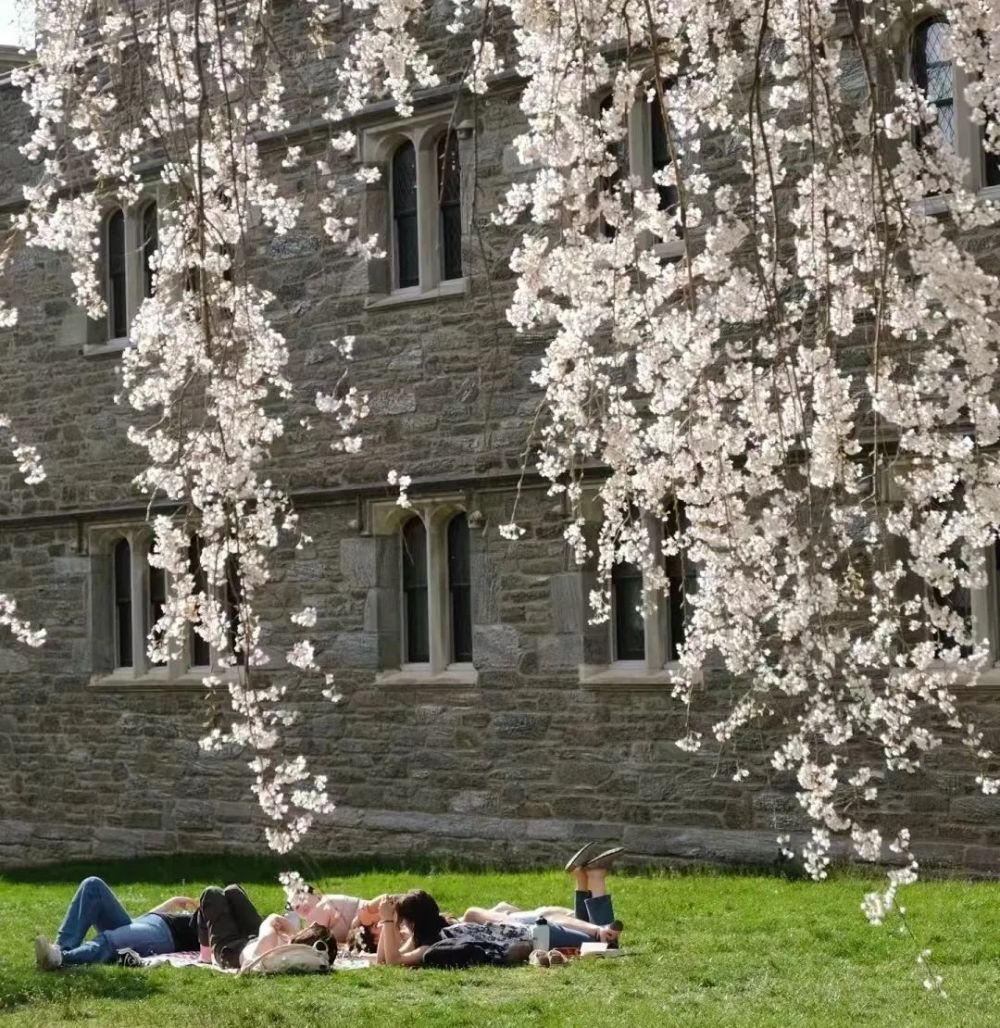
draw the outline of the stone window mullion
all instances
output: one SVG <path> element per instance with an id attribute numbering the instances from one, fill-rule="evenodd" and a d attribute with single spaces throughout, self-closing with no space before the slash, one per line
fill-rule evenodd
<path id="1" fill-rule="evenodd" d="M 432 673 L 439 673 L 445 670 L 451 661 L 450 626 L 446 529 L 441 519 L 426 517 L 425 522 L 427 528 L 428 558 L 428 623 L 430 654 L 430 669 Z"/>
<path id="2" fill-rule="evenodd" d="M 417 181 L 419 272 L 419 287 L 423 291 L 435 288 L 441 280 L 440 261 L 440 242 L 436 156 L 436 146 L 428 146 L 426 139 L 417 144 Z"/>
<path id="3" fill-rule="evenodd" d="M 132 596 L 133 670 L 136 678 L 142 677 L 150 671 L 150 664 L 147 652 L 146 625 L 146 617 L 149 604 L 149 567 L 147 559 L 147 546 L 145 540 L 132 534 L 129 538 L 132 555 L 131 570 Z"/>

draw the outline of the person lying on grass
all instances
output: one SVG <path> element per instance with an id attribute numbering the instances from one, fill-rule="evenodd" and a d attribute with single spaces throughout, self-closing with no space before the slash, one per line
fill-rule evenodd
<path id="1" fill-rule="evenodd" d="M 372 900 L 336 893 L 321 893 L 311 884 L 303 882 L 299 888 L 289 896 L 289 903 L 293 911 L 307 923 L 317 923 L 327 928 L 338 943 L 346 943 L 352 929 L 363 928 L 371 929 L 377 944 L 378 903 L 382 897 Z"/>
<path id="2" fill-rule="evenodd" d="M 35 938 L 36 963 L 40 970 L 53 970 L 59 967 L 114 962 L 119 950 L 131 949 L 141 957 L 198 948 L 196 914 L 198 903 L 185 895 L 171 897 L 152 910 L 135 918 L 129 915 L 108 885 L 98 877 L 87 877 L 79 884 L 53 944 L 42 934 Z M 91 927 L 97 932 L 94 938 L 84 941 Z"/>
<path id="3" fill-rule="evenodd" d="M 282 945 L 294 942 L 312 944 L 330 940 L 328 928 L 320 924 L 312 924 L 298 931 L 284 915 L 272 914 L 263 919 L 240 885 L 229 885 L 224 889 L 210 887 L 201 894 L 200 904 L 206 939 L 211 948 L 214 961 L 218 966 L 229 969 L 244 967 L 258 957 Z M 331 945 L 330 952 L 335 955 L 337 946 Z"/>
<path id="4" fill-rule="evenodd" d="M 382 896 L 379 906 L 379 924 L 382 929 L 377 950 L 376 963 L 385 965 L 422 966 L 430 950 L 437 944 L 446 941 L 473 944 L 479 957 L 476 963 L 511 964 L 525 961 L 532 949 L 528 930 L 522 926 L 461 923 L 443 915 L 435 899 L 423 890 L 414 890 L 400 897 Z"/>
<path id="5" fill-rule="evenodd" d="M 465 911 L 462 921 L 470 924 L 532 926 L 540 917 L 548 921 L 550 945 L 554 949 L 579 948 L 584 942 L 599 941 L 616 947 L 623 927 L 622 922 L 615 919 L 611 897 L 607 889 L 607 873 L 623 851 L 622 847 L 616 847 L 594 855 L 595 843 L 589 843 L 576 852 L 566 864 L 566 870 L 574 875 L 576 886 L 573 909 L 549 906 L 523 911 L 508 903 L 501 903 L 492 908 L 472 907 Z"/>

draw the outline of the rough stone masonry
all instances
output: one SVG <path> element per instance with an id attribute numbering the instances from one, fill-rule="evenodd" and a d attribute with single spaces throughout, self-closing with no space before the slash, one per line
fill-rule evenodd
<path id="1" fill-rule="evenodd" d="M 501 540 L 496 526 L 510 517 L 526 441 L 539 399 L 529 380 L 545 340 L 514 335 L 502 315 L 511 289 L 507 259 L 515 236 L 485 217 L 519 170 L 510 143 L 519 126 L 515 95 L 502 89 L 477 103 L 475 180 L 463 169 L 463 288 L 453 294 L 386 304 L 379 274 L 333 245 L 323 232 L 311 166 L 322 147 L 306 100 L 290 136 L 304 147 L 300 164 L 282 173 L 284 190 L 307 199 L 298 229 L 251 252 L 251 266 L 278 298 L 273 320 L 290 340 L 296 396 L 286 422 L 295 427 L 312 397 L 340 372 L 329 339 L 356 336 L 352 383 L 372 397 L 361 453 L 335 457 L 320 439 L 293 431 L 275 451 L 275 479 L 292 491 L 313 546 L 280 552 L 275 581 L 263 601 L 273 621 L 275 654 L 289 644 L 286 613 L 309 604 L 318 607 L 318 661 L 334 670 L 343 699 L 336 707 L 321 698 L 316 684 L 281 671 L 304 710 L 287 743 L 329 777 L 337 811 L 308 837 L 307 849 L 321 853 L 433 854 L 511 863 L 548 863 L 587 838 L 623 843 L 636 860 L 775 863 L 778 834 L 806 828 L 788 782 L 769 781 L 764 759 L 754 786 L 736 785 L 710 752 L 692 756 L 675 747 L 685 721 L 661 676 L 605 675 L 583 680 L 579 667 L 609 660 L 608 628 L 589 624 L 587 595 L 592 573 L 574 565 L 561 537 L 565 510 L 530 473 L 522 486 L 517 519 L 528 531 L 517 544 Z M 22 318 L 0 345 L 4 406 L 22 436 L 40 445 L 49 477 L 40 487 L 25 488 L 9 455 L 0 457 L 0 578 L 30 619 L 47 627 L 50 641 L 37 652 L 4 641 L 0 653 L 0 866 L 87 857 L 261 848 L 264 834 L 243 754 L 205 755 L 197 744 L 215 711 L 198 681 L 122 680 L 109 673 L 109 532 L 141 524 L 146 510 L 131 485 L 140 457 L 124 438 L 129 413 L 114 403 L 121 352 L 100 347 L 101 330 L 73 305 L 66 264 L 39 250 L 20 250 L 10 280 Z M 470 515 L 473 672 L 409 677 L 399 669 L 399 532 L 379 531 L 380 512 L 394 500 L 385 478 L 391 467 L 410 473 L 414 501 L 449 502 Z M 990 871 L 1000 867 L 1000 797 L 977 796 L 971 767 L 946 750 L 902 789 L 885 790 L 885 821 L 910 825 L 920 861 Z M 28 130 L 28 114 L 10 83 L 0 86 L 0 214 L 15 210 L 31 173 L 16 150 Z M 705 727 L 730 694 L 730 684 L 709 668 L 700 702 Z M 990 743 L 998 730 L 998 698 L 982 691 L 972 702 Z M 352 200 L 361 219 L 378 216 L 380 197 L 360 191 Z M 417 115 L 449 108 L 450 96 L 430 93 L 418 103 Z M 390 116 L 384 111 L 363 115 L 358 128 L 377 127 Z M 306 79 L 320 82 L 328 68 L 307 67 Z"/>

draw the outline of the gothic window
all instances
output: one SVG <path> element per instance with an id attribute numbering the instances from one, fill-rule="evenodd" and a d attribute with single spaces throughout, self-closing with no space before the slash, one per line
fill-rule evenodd
<path id="1" fill-rule="evenodd" d="M 914 83 L 925 93 L 928 103 L 936 110 L 938 127 L 947 145 L 954 149 L 956 145 L 956 132 L 954 71 L 951 59 L 946 56 L 951 29 L 946 19 L 940 15 L 925 19 L 918 27 L 915 34 L 912 61 Z"/>
<path id="2" fill-rule="evenodd" d="M 427 532 L 420 517 L 414 517 L 407 521 L 402 530 L 402 569 L 404 652 L 406 662 L 417 664 L 430 662 L 428 599 Z"/>
<path id="3" fill-rule="evenodd" d="M 461 177 L 460 160 L 457 136 L 451 132 L 440 138 L 437 145 L 437 165 L 438 169 L 440 241 L 442 260 L 442 280 L 462 278 Z"/>
<path id="4" fill-rule="evenodd" d="M 451 655 L 453 663 L 470 663 L 472 659 L 472 634 L 469 530 L 466 515 L 460 514 L 452 518 L 448 526 L 447 540 L 448 556 L 448 589 L 451 624 Z"/>
<path id="5" fill-rule="evenodd" d="M 417 188 L 417 164 L 415 147 L 411 141 L 406 141 L 397 148 L 392 159 L 392 213 L 393 217 L 396 282 L 398 289 L 419 285 L 418 199 Z"/>
<path id="6" fill-rule="evenodd" d="M 125 338 L 128 330 L 126 255 L 126 224 L 124 212 L 117 207 L 106 220 L 107 301 L 110 339 Z"/>
<path id="7" fill-rule="evenodd" d="M 113 554 L 114 646 L 116 667 L 133 667 L 131 552 L 129 542 L 124 538 L 115 543 Z"/>
<path id="8" fill-rule="evenodd" d="M 643 577 L 641 569 L 635 564 L 623 562 L 614 565 L 612 573 L 612 598 L 614 659 L 618 661 L 641 661 L 645 659 L 645 632 L 643 612 Z"/>

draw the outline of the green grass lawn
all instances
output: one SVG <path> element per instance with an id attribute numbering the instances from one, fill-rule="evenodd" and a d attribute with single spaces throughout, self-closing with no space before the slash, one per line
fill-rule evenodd
<path id="1" fill-rule="evenodd" d="M 915 944 L 889 931 L 868 927 L 858 908 L 866 883 L 849 875 L 821 884 L 758 876 L 698 874 L 618 875 L 613 879 L 617 914 L 627 923 L 624 941 L 632 954 L 617 961 L 576 962 L 564 968 L 481 969 L 456 972 L 376 968 L 314 977 L 239 979 L 198 969 L 137 970 L 103 966 L 41 974 L 34 967 L 31 940 L 39 930 L 52 937 L 79 878 L 97 872 L 114 886 L 128 909 L 137 914 L 175 893 L 196 894 L 206 884 L 240 880 L 263 912 L 284 906 L 274 864 L 249 858 L 181 858 L 67 866 L 0 875 L 0 1023 L 4 1026 L 90 1025 L 99 1028 L 243 1028 L 353 1024 L 359 1026 L 519 1026 L 810 1025 L 995 1025 L 1000 1023 L 998 945 L 1000 885 L 956 882 L 922 883 L 905 893 L 911 922 L 921 944 L 933 947 L 949 998 L 925 993 L 915 963 Z M 568 901 L 570 882 L 563 873 L 499 873 L 422 869 L 403 871 L 329 865 L 319 868 L 318 880 L 328 889 L 367 896 L 421 885 L 452 911 L 505 899 L 527 906 Z"/>

